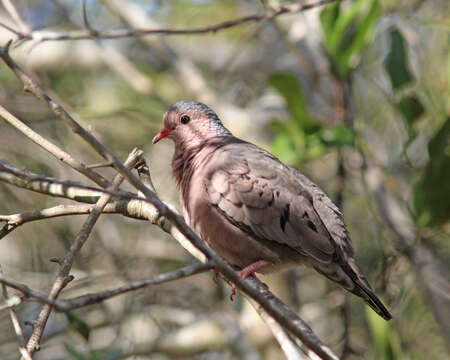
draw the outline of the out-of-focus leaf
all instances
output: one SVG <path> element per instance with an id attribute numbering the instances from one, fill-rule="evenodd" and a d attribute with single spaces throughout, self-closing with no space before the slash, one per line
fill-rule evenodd
<path id="1" fill-rule="evenodd" d="M 397 89 L 403 86 L 409 84 L 413 80 L 413 76 L 411 74 L 409 70 L 408 61 L 407 57 L 408 57 L 404 39 L 401 33 L 398 29 L 394 28 L 390 32 L 391 44 L 389 53 L 385 61 L 384 65 L 387 72 L 391 81 L 393 89 Z"/>
<path id="2" fill-rule="evenodd" d="M 426 167 L 422 178 L 416 185 L 414 189 L 414 206 L 418 219 L 419 225 L 433 225 L 445 223 L 450 220 L 450 123 L 450 118 L 447 118 L 439 130 L 430 141 L 428 145 L 429 157 L 430 159 Z"/>
<path id="3" fill-rule="evenodd" d="M 310 118 L 307 113 L 303 92 L 296 78 L 293 74 L 285 73 L 279 73 L 270 76 L 269 83 L 285 98 L 290 118 L 286 121 L 272 121 L 272 128 L 275 134 L 271 149 L 273 153 L 277 156 L 284 162 L 292 166 L 297 166 L 300 162 L 312 160 L 322 155 L 329 148 L 353 144 L 354 136 L 353 132 L 343 126 L 331 127 L 325 127 Z"/>
<path id="4" fill-rule="evenodd" d="M 352 130 L 344 126 L 337 126 L 333 127 L 327 127 L 322 129 L 320 133 L 321 138 L 323 142 L 330 146 L 341 146 L 345 145 L 352 146 L 354 143 L 355 134 Z"/>
<path id="5" fill-rule="evenodd" d="M 335 44 L 333 42 L 333 34 L 336 22 L 339 16 L 340 12 L 340 5 L 337 3 L 333 3 L 323 7 L 320 16 L 320 20 L 322 28 L 324 35 L 325 46 L 328 52 L 333 52 L 333 48 L 335 48 Z"/>
<path id="6" fill-rule="evenodd" d="M 375 356 L 376 359 L 392 360 L 401 359 L 401 353 L 398 343 L 398 337 L 391 328 L 390 323 L 386 321 L 373 311 L 370 307 L 366 306 L 365 308 L 366 312 L 366 316 L 374 344 L 376 353 Z"/>
<path id="7" fill-rule="evenodd" d="M 323 8 L 320 16 L 324 37 L 325 47 L 333 68 L 338 76 L 345 78 L 351 69 L 350 64 L 350 59 L 363 48 L 377 18 L 379 13 L 379 6 L 377 0 L 357 0 L 352 3 L 344 10 L 340 9 L 339 4 Z"/>
<path id="8" fill-rule="evenodd" d="M 322 140 L 318 133 L 310 134 L 307 138 L 307 145 L 305 158 L 308 160 L 313 160 L 321 156 L 326 152 L 327 148 L 327 147 Z"/>
<path id="9" fill-rule="evenodd" d="M 421 116 L 424 112 L 424 107 L 420 101 L 415 95 L 404 98 L 396 104 L 397 109 L 402 113 L 410 124 L 411 124 Z"/>
<path id="10" fill-rule="evenodd" d="M 89 340 L 90 333 L 90 329 L 86 322 L 85 323 L 82 319 L 75 315 L 69 312 L 65 313 L 65 314 L 70 324 L 71 329 L 77 332 L 78 333 L 87 341 Z"/>
<path id="11" fill-rule="evenodd" d="M 345 48 L 344 44 L 349 44 L 348 40 L 344 38 L 347 36 L 353 37 L 353 34 L 348 34 L 348 30 L 355 21 L 361 10 L 368 1 L 369 0 L 358 0 L 351 3 L 349 7 L 345 9 L 345 11 L 340 10 L 339 16 L 336 21 L 332 32 L 330 31 L 329 44 L 333 53 L 337 55 L 339 52 Z"/>
<path id="12" fill-rule="evenodd" d="M 307 131 L 316 124 L 309 118 L 306 109 L 306 102 L 304 94 L 296 77 L 290 73 L 276 73 L 269 76 L 268 82 L 270 86 L 277 90 L 284 99 L 290 116 L 294 120 L 306 131 Z"/>
<path id="13" fill-rule="evenodd" d="M 304 137 L 304 136 L 292 135 L 289 131 L 287 123 L 278 121 L 274 121 L 272 124 L 273 129 L 277 133 L 271 145 L 271 151 L 285 163 L 289 165 L 294 166 L 302 160 L 302 156 L 304 148 L 304 142 L 302 147 L 300 142 L 304 141 Z"/>
<path id="14" fill-rule="evenodd" d="M 345 49 L 341 51 L 338 57 L 338 66 L 339 72 L 341 76 L 347 76 L 350 69 L 350 60 L 353 55 L 361 51 L 366 42 L 376 20 L 378 16 L 379 12 L 379 5 L 377 0 L 370 0 L 370 6 L 368 11 L 359 19 L 358 19 L 353 40 Z M 358 0 L 362 3 L 368 2 L 365 0 Z"/>

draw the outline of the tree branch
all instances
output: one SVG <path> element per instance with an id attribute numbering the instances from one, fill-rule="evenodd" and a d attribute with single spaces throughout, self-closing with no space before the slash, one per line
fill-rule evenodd
<path id="1" fill-rule="evenodd" d="M 11 319 L 19 344 L 19 350 L 22 356 L 26 360 L 32 360 L 30 353 L 26 350 L 26 344 L 19 318 L 15 309 L 14 306 L 10 306 L 9 309 Z M 4 299 L 7 304 L 10 298 L 8 292 L 6 285 L 2 282 L 2 290 Z M 0 278 L 3 277 L 3 271 L 0 265 Z"/>
<path id="2" fill-rule="evenodd" d="M 282 15 L 289 14 L 294 14 L 309 10 L 314 8 L 323 6 L 329 3 L 340 1 L 341 0 L 320 0 L 316 2 L 308 4 L 301 4 L 293 3 L 282 6 L 277 10 L 273 12 L 266 12 L 258 14 L 254 14 L 232 20 L 221 22 L 213 25 L 191 29 L 130 29 L 98 31 L 88 27 L 88 29 L 64 33 L 62 32 L 23 32 L 12 28 L 0 23 L 1 26 L 14 33 L 21 39 L 33 40 L 38 42 L 51 41 L 74 40 L 97 39 L 114 39 L 134 37 L 139 37 L 149 35 L 197 35 L 213 33 L 241 25 L 271 20 Z"/>
<path id="3" fill-rule="evenodd" d="M 20 28 L 22 33 L 26 34 L 30 34 L 30 29 L 27 24 L 23 21 L 19 13 L 14 5 L 11 1 L 12 0 L 2 0 L 3 5 L 13 20 L 19 27 Z"/>
<path id="4" fill-rule="evenodd" d="M 53 300 L 56 299 L 62 290 L 73 278 L 69 274 L 75 257 L 88 238 L 96 222 L 100 216 L 104 208 L 111 198 L 111 194 L 103 194 L 98 201 L 77 235 L 69 250 L 62 259 L 48 297 Z M 51 305 L 45 304 L 34 323 L 33 331 L 27 343 L 27 351 L 32 355 L 35 351 L 39 349 L 39 344 L 50 313 L 52 309 Z M 123 166 L 133 168 L 142 154 L 140 151 L 133 151 L 125 162 Z M 117 189 L 125 178 L 118 173 L 114 179 L 111 186 L 112 189 Z"/>
<path id="5" fill-rule="evenodd" d="M 329 348 L 324 345 L 307 324 L 293 311 L 271 293 L 263 283 L 256 279 L 242 279 L 231 266 L 204 242 L 189 228 L 180 215 L 174 212 L 165 204 L 159 198 L 155 193 L 148 188 L 128 169 L 118 160 L 116 156 L 103 145 L 90 133 L 85 130 L 58 104 L 47 95 L 38 84 L 29 77 L 11 58 L 8 53 L 9 44 L 0 50 L 0 56 L 24 84 L 25 88 L 46 104 L 49 108 L 77 134 L 81 137 L 108 161 L 112 162 L 116 170 L 133 186 L 144 194 L 147 200 L 154 205 L 158 219 L 167 219 L 173 224 L 172 228 L 181 233 L 188 242 L 206 256 L 209 261 L 213 261 L 216 269 L 222 273 L 227 280 L 235 284 L 238 288 L 260 304 L 267 312 L 285 328 L 297 337 L 321 358 L 329 360 L 338 358 Z M 71 253 L 75 254 L 85 241 L 83 228 L 80 234 L 80 241 L 76 240 L 74 244 L 75 248 Z M 69 255 L 69 262 L 64 264 L 62 269 L 69 269 L 74 256 Z M 100 214 L 97 210 L 94 214 Z M 157 224 L 164 228 L 164 225 Z M 87 226 L 91 227 L 88 222 Z"/>
<path id="6" fill-rule="evenodd" d="M 99 185 L 106 188 L 110 185 L 110 182 L 101 175 L 90 169 L 84 164 L 75 159 L 69 154 L 34 131 L 0 105 L 0 116 L 35 143 L 47 151 L 59 160 L 65 163 Z"/>
<path id="7" fill-rule="evenodd" d="M 98 293 L 87 294 L 74 298 L 62 300 L 50 297 L 41 292 L 31 289 L 26 285 L 7 278 L 0 274 L 0 282 L 4 285 L 15 289 L 21 292 L 25 297 L 35 299 L 47 305 L 56 311 L 65 312 L 69 311 L 89 305 L 95 304 L 111 298 L 128 292 L 135 291 L 140 289 L 173 281 L 187 277 L 204 272 L 213 268 L 214 264 L 210 262 L 205 264 L 198 262 L 167 273 L 160 274 L 151 279 L 134 281 L 126 285 L 110 290 L 103 291 Z"/>

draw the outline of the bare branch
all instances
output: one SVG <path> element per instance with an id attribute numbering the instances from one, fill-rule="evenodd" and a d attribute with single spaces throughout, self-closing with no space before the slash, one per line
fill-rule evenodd
<path id="1" fill-rule="evenodd" d="M 140 162 L 136 167 L 136 169 L 138 172 L 139 177 L 143 184 L 147 186 L 152 191 L 156 192 L 155 188 L 153 184 L 148 166 L 146 162 L 145 158 L 142 158 Z"/>
<path id="2" fill-rule="evenodd" d="M 75 205 L 60 205 L 49 208 L 8 215 L 0 215 L 0 221 L 6 221 L 6 223 L 0 230 L 0 240 L 18 227 L 28 222 L 64 216 L 89 214 L 94 207 L 94 205 L 80 204 Z M 102 212 L 107 213 L 106 208 Z M 108 204 L 107 207 L 112 204 Z"/>
<path id="3" fill-rule="evenodd" d="M 82 202 L 95 203 L 101 194 L 107 193 L 120 196 L 121 192 L 114 192 L 97 188 L 90 186 L 84 186 L 72 181 L 63 181 L 48 177 L 38 175 L 25 170 L 19 170 L 5 160 L 0 159 L 0 180 L 18 187 L 45 194 L 71 199 Z"/>
<path id="4" fill-rule="evenodd" d="M 57 311 L 65 312 L 89 305 L 98 303 L 116 296 L 148 287 L 173 281 L 201 273 L 214 268 L 214 263 L 203 263 L 197 262 L 176 270 L 158 275 L 151 279 L 134 281 L 126 285 L 113 289 L 91 294 L 87 294 L 74 298 L 61 300 L 46 296 L 44 293 L 34 290 L 23 284 L 6 278 L 0 273 L 0 282 L 5 286 L 11 287 L 21 292 L 25 297 L 35 299 L 47 305 Z"/>
<path id="5" fill-rule="evenodd" d="M 0 105 L 0 116 L 35 143 L 43 148 L 58 159 L 92 180 L 99 185 L 103 187 L 107 187 L 111 184 L 109 181 L 99 174 L 91 170 L 85 165 L 77 160 L 54 144 L 49 141 L 34 131 Z"/>
<path id="6" fill-rule="evenodd" d="M 294 14 L 325 5 L 329 3 L 341 1 L 339 0 L 321 0 L 316 2 L 308 4 L 300 4 L 294 3 L 282 6 L 277 10 L 273 12 L 266 12 L 258 14 L 254 14 L 232 20 L 226 21 L 213 25 L 192 29 L 132 29 L 101 31 L 94 31 L 87 25 L 87 30 L 83 30 L 64 33 L 60 32 L 36 32 L 28 33 L 15 30 L 2 24 L 6 28 L 17 35 L 22 39 L 27 39 L 39 42 L 50 41 L 75 40 L 96 39 L 114 39 L 134 37 L 139 37 L 149 35 L 196 35 L 212 33 L 216 33 L 219 31 L 246 24 L 271 20 L 282 15 L 289 14 Z"/>
<path id="7" fill-rule="evenodd" d="M 26 344 L 19 318 L 14 307 L 15 306 L 10 306 L 9 310 L 12 323 L 19 343 L 19 350 L 22 356 L 26 360 L 32 360 L 31 356 L 26 348 Z M 7 304 L 10 299 L 6 285 L 2 283 L 3 296 Z M 3 275 L 3 271 L 0 265 L 0 277 L 4 276 Z"/>
<path id="8" fill-rule="evenodd" d="M 21 32 L 24 34 L 30 34 L 30 29 L 27 24 L 23 21 L 19 13 L 15 7 L 11 0 L 2 0 L 3 5 L 11 17 L 14 21 L 19 27 Z"/>
<path id="9" fill-rule="evenodd" d="M 87 29 L 93 34 L 96 34 L 96 32 L 92 27 L 89 22 L 87 13 L 86 0 L 83 0 L 82 8 L 83 14 L 83 21 L 86 28 Z"/>
<path id="10" fill-rule="evenodd" d="M 285 355 L 287 360 L 300 360 L 304 358 L 302 355 L 301 350 L 281 325 L 272 317 L 258 304 L 254 301 L 250 300 L 251 305 L 252 305 L 270 329 Z"/>
<path id="11" fill-rule="evenodd" d="M 98 201 L 77 235 L 69 250 L 62 259 L 60 267 L 57 273 L 48 297 L 53 300 L 57 298 L 62 289 L 74 278 L 69 275 L 75 257 L 88 238 L 96 222 L 100 216 L 104 208 L 111 198 L 111 194 L 103 194 Z M 27 344 L 27 350 L 32 354 L 39 348 L 39 344 L 50 313 L 52 309 L 51 305 L 45 304 L 37 318 L 33 328 L 33 332 L 30 337 Z M 133 168 L 142 154 L 140 151 L 133 151 L 125 162 L 123 166 Z M 118 189 L 124 178 L 119 173 L 114 179 L 111 186 L 112 189 Z"/>
<path id="12" fill-rule="evenodd" d="M 62 120 L 71 127 L 74 132 L 80 136 L 108 161 L 112 161 L 116 170 L 126 178 L 131 185 L 144 194 L 147 200 L 153 204 L 156 212 L 155 217 L 162 221 L 157 224 L 164 229 L 165 218 L 172 223 L 171 230 L 182 233 L 184 239 L 193 247 L 197 248 L 210 261 L 214 261 L 216 270 L 220 271 L 226 278 L 258 303 L 285 328 L 297 337 L 309 348 L 323 359 L 337 359 L 336 355 L 326 346 L 320 340 L 306 323 L 293 311 L 271 293 L 266 286 L 256 279 L 242 279 L 233 268 L 193 232 L 187 225 L 182 216 L 174 212 L 160 200 L 158 196 L 146 186 L 128 169 L 118 160 L 116 156 L 103 145 L 90 133 L 85 130 L 58 104 L 49 97 L 11 58 L 8 53 L 8 45 L 0 50 L 0 56 L 15 73 L 24 84 L 26 88 L 42 101 Z M 84 240 L 75 243 L 84 244 Z M 60 269 L 67 269 L 66 265 Z M 72 260 L 74 256 L 68 256 Z"/>

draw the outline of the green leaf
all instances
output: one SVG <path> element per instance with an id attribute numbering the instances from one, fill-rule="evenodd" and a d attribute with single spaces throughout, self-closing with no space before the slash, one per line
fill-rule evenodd
<path id="1" fill-rule="evenodd" d="M 397 109 L 401 112 L 408 122 L 411 124 L 419 118 L 424 112 L 424 108 L 420 101 L 415 95 L 404 98 L 396 104 Z"/>
<path id="2" fill-rule="evenodd" d="M 346 145 L 351 146 L 354 144 L 355 135 L 353 131 L 347 127 L 343 126 L 336 126 L 332 127 L 328 127 L 324 128 L 320 131 L 320 135 L 323 142 L 329 146 L 336 146 L 338 147 Z"/>
<path id="3" fill-rule="evenodd" d="M 313 133 L 315 134 L 308 135 L 306 141 L 307 141 L 305 158 L 308 160 L 313 160 L 321 156 L 326 152 L 327 148 L 327 147 L 323 142 L 318 133 Z"/>
<path id="4" fill-rule="evenodd" d="M 428 145 L 428 150 L 430 159 L 425 169 L 422 179 L 418 182 L 414 188 L 414 207 L 418 220 L 419 225 L 423 226 L 428 225 L 438 225 L 448 222 L 450 218 L 450 127 L 450 117 L 448 117 L 439 130 L 430 141 Z"/>
<path id="5" fill-rule="evenodd" d="M 379 14 L 379 6 L 377 0 L 358 0 L 353 2 L 344 10 L 340 9 L 338 3 L 333 7 L 327 7 L 323 9 L 320 16 L 324 39 L 325 47 L 334 71 L 338 76 L 343 78 L 347 77 L 351 69 L 350 62 L 352 56 L 361 51 L 366 42 L 368 37 Z"/>
<path id="6" fill-rule="evenodd" d="M 365 44 L 378 16 L 379 12 L 379 6 L 377 0 L 371 0 L 369 9 L 358 21 L 356 26 L 355 35 L 352 42 L 338 55 L 338 68 L 341 76 L 346 77 L 350 69 L 350 60 L 353 55 L 361 51 Z M 360 0 L 360 2 L 366 2 L 366 0 Z"/>
<path id="7" fill-rule="evenodd" d="M 387 72 L 389 76 L 392 86 L 395 90 L 412 82 L 413 78 L 409 70 L 408 60 L 408 56 L 405 44 L 405 41 L 401 33 L 398 29 L 394 28 L 390 31 L 391 44 L 389 53 L 385 61 L 384 65 Z"/>
<path id="8" fill-rule="evenodd" d="M 289 165 L 294 166 L 300 162 L 304 153 L 304 136 L 300 129 L 295 129 L 295 123 L 290 122 L 273 121 L 272 127 L 276 133 L 276 135 L 271 145 L 272 152 L 284 162 Z M 294 127 L 292 132 L 291 127 Z"/>
<path id="9" fill-rule="evenodd" d="M 375 359 L 393 360 L 402 358 L 397 335 L 392 329 L 389 322 L 386 321 L 373 311 L 370 307 L 366 306 L 365 308 L 366 312 L 366 316 L 374 344 L 375 348 Z"/>
<path id="10" fill-rule="evenodd" d="M 65 313 L 65 314 L 69 322 L 71 329 L 77 332 L 78 333 L 87 341 L 89 340 L 90 333 L 90 329 L 86 322 L 77 316 L 69 312 Z"/>
<path id="11" fill-rule="evenodd" d="M 279 94 L 283 97 L 286 103 L 287 110 L 291 118 L 297 122 L 303 129 L 308 129 L 317 124 L 308 117 L 306 107 L 306 99 L 299 83 L 295 75 L 288 73 L 276 73 L 269 76 L 268 82 L 270 86 L 277 90 Z"/>
<path id="12" fill-rule="evenodd" d="M 367 0 L 358 0 L 351 3 L 349 7 L 344 11 L 340 11 L 339 16 L 336 21 L 332 32 L 329 41 L 331 48 L 333 54 L 338 54 L 340 49 L 344 48 L 341 44 L 346 40 L 345 36 L 348 29 L 353 22 L 355 22 L 362 8 L 364 7 Z"/>
<path id="13" fill-rule="evenodd" d="M 340 5 L 337 3 L 333 3 L 326 6 L 324 6 L 320 14 L 320 20 L 323 32 L 325 42 L 325 46 L 328 52 L 333 52 L 334 43 L 332 45 L 333 34 L 336 22 L 339 16 L 340 12 Z"/>

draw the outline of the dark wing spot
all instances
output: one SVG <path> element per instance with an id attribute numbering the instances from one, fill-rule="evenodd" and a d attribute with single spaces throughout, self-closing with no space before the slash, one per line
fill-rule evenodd
<path id="1" fill-rule="evenodd" d="M 290 204 L 286 204 L 286 205 L 284 208 L 283 213 L 280 218 L 280 226 L 283 231 L 285 230 L 286 223 L 289 221 L 290 213 Z"/>
<path id="2" fill-rule="evenodd" d="M 317 229 L 314 223 L 310 220 L 308 220 L 307 224 L 309 228 L 310 228 L 317 233 L 318 233 Z"/>
<path id="3" fill-rule="evenodd" d="M 302 216 L 302 220 L 303 218 L 306 222 L 307 220 L 307 226 L 311 229 L 317 233 L 318 233 L 317 228 L 313 222 L 311 221 L 309 216 L 307 212 L 305 211 Z"/>
<path id="4" fill-rule="evenodd" d="M 285 218 L 282 215 L 280 218 L 280 226 L 283 232 L 284 232 L 285 228 L 286 222 Z"/>
<path id="5" fill-rule="evenodd" d="M 290 204 L 286 204 L 285 209 L 284 207 L 283 215 L 286 219 L 286 221 L 289 221 L 290 213 Z"/>
<path id="6" fill-rule="evenodd" d="M 259 193 L 260 198 L 263 194 L 262 190 L 260 193 L 259 191 Z"/>

